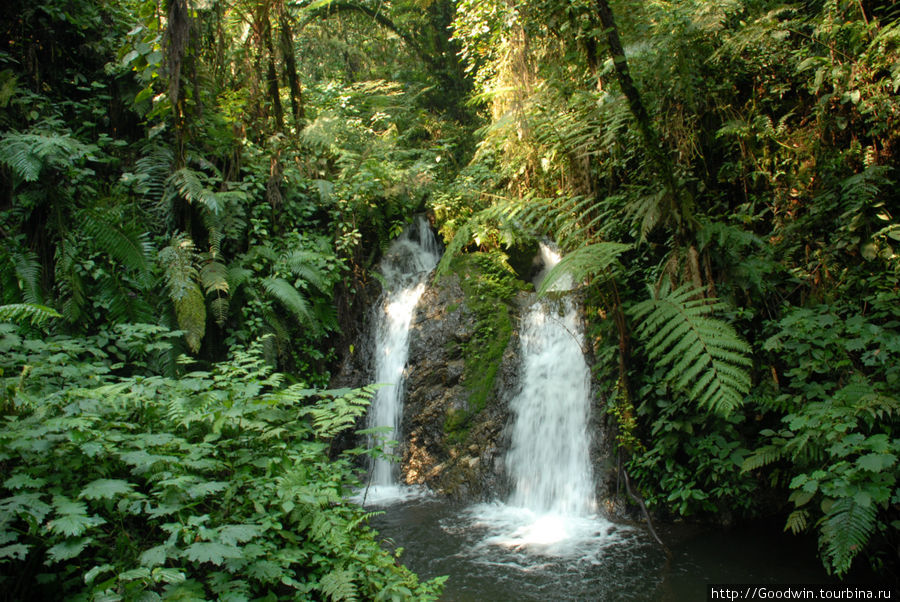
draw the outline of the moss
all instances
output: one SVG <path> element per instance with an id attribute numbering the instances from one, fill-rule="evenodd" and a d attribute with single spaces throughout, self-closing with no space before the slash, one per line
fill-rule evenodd
<path id="1" fill-rule="evenodd" d="M 465 296 L 464 303 L 475 315 L 476 325 L 472 336 L 462 349 L 465 360 L 465 367 L 462 379 L 469 393 L 467 409 L 448 412 L 444 425 L 448 444 L 454 445 L 462 443 L 467 439 L 473 416 L 485 409 L 494 386 L 494 382 L 513 331 L 514 321 L 512 302 L 518 292 L 529 288 L 527 284 L 519 279 L 507 263 L 505 254 L 498 252 L 481 252 L 461 255 L 453 259 L 450 270 L 458 275 Z"/>

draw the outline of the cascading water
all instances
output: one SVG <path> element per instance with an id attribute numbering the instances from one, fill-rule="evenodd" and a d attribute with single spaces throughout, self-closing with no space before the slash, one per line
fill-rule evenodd
<path id="1" fill-rule="evenodd" d="M 506 466 L 513 488 L 507 503 L 477 507 L 476 513 L 493 534 L 486 542 L 514 548 L 538 548 L 545 553 L 567 554 L 590 540 L 599 543 L 610 530 L 613 524 L 597 516 L 590 456 L 591 440 L 588 429 L 590 413 L 590 372 L 582 351 L 583 335 L 576 304 L 569 298 L 535 300 L 523 319 L 521 333 L 521 390 L 510 404 L 512 414 L 511 445 L 506 458 Z M 541 257 L 544 267 L 535 280 L 536 288 L 550 269 L 560 260 L 559 255 L 547 246 L 541 244 Z M 559 282 L 555 288 L 566 290 L 572 283 Z"/>
<path id="2" fill-rule="evenodd" d="M 374 350 L 375 354 L 375 382 L 385 384 L 375 394 L 368 417 L 368 428 L 389 427 L 390 431 L 381 436 L 387 441 L 397 439 L 402 411 L 403 375 L 408 355 L 410 325 L 417 304 L 424 291 L 427 277 L 437 264 L 441 255 L 440 246 L 426 220 L 420 216 L 392 244 L 380 263 L 380 271 L 384 279 L 384 291 L 375 320 Z M 392 462 L 388 458 L 380 457 L 375 460 L 366 497 L 371 500 L 385 500 L 400 496 Z M 393 451 L 392 445 L 385 445 L 384 450 L 389 456 Z M 370 438 L 369 446 L 376 443 Z"/>

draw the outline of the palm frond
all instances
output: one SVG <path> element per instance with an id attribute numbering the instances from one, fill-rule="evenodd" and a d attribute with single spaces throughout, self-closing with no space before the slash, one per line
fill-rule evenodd
<path id="1" fill-rule="evenodd" d="M 643 342 L 649 358 L 668 370 L 665 377 L 677 390 L 685 390 L 690 400 L 717 413 L 726 415 L 741 404 L 750 387 L 750 378 L 748 369 L 751 364 L 748 346 L 728 323 L 710 316 L 717 310 L 723 309 L 724 304 L 703 297 L 701 292 L 687 285 L 673 291 L 663 290 L 657 295 L 651 288 L 651 298 L 634 306 L 629 311 L 635 319 L 640 320 L 635 332 Z"/>

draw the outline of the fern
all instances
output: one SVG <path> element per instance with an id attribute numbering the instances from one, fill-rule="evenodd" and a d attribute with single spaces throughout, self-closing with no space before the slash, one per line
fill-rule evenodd
<path id="1" fill-rule="evenodd" d="M 37 182 L 44 168 L 49 167 L 63 167 L 71 164 L 89 154 L 93 148 L 78 141 L 65 134 L 52 133 L 48 134 L 38 133 L 24 134 L 12 131 L 0 138 L 0 163 L 6 164 L 17 177 L 27 182 Z"/>
<path id="2" fill-rule="evenodd" d="M 348 570 L 345 569 L 341 570 L 333 570 L 321 578 L 320 583 L 321 591 L 331 600 L 353 602 L 357 600 L 357 589 L 353 579 L 353 573 Z"/>
<path id="3" fill-rule="evenodd" d="M 268 294 L 279 301 L 300 323 L 312 326 L 316 325 L 309 303 L 305 297 L 289 282 L 283 278 L 269 277 L 263 281 L 264 288 Z"/>
<path id="4" fill-rule="evenodd" d="M 284 256 L 283 260 L 293 274 L 301 278 L 305 281 L 311 284 L 320 291 L 326 292 L 328 288 L 328 282 L 326 277 L 317 264 L 323 259 L 322 255 L 314 251 L 306 250 L 296 250 Z"/>
<path id="5" fill-rule="evenodd" d="M 188 168 L 182 168 L 173 173 L 168 180 L 168 184 L 176 189 L 185 200 L 192 204 L 198 204 L 204 207 L 210 212 L 214 214 L 220 214 L 223 210 L 223 203 L 216 193 L 205 186 L 197 172 Z"/>
<path id="6" fill-rule="evenodd" d="M 136 174 L 138 182 L 136 189 L 138 193 L 149 199 L 157 201 L 162 199 L 165 193 L 166 185 L 174 159 L 173 153 L 169 148 L 161 146 L 152 146 L 146 154 L 135 162 Z"/>
<path id="7" fill-rule="evenodd" d="M 39 304 L 43 303 L 43 296 L 40 284 L 41 276 L 41 265 L 36 254 L 30 251 L 25 252 L 14 252 L 10 254 L 18 281 L 19 288 L 22 292 L 22 298 L 26 303 Z"/>
<path id="8" fill-rule="evenodd" d="M 686 390 L 689 400 L 724 416 L 741 404 L 750 387 L 748 347 L 729 324 L 710 316 L 713 312 L 725 308 L 724 304 L 702 297 L 700 292 L 687 285 L 673 291 L 661 290 L 658 296 L 651 290 L 651 298 L 634 306 L 629 312 L 640 321 L 635 332 L 643 339 L 649 358 L 668 370 L 665 377 L 676 389 Z"/>
<path id="9" fill-rule="evenodd" d="M 93 244 L 126 267 L 142 274 L 148 274 L 153 251 L 153 247 L 149 240 L 149 234 L 135 229 L 130 229 L 111 220 L 97 211 L 85 211 L 80 215 L 84 230 Z"/>
<path id="10" fill-rule="evenodd" d="M 876 522 L 876 508 L 873 503 L 863 504 L 857 503 L 854 498 L 841 498 L 831 504 L 821 525 L 820 547 L 824 548 L 824 554 L 830 567 L 839 575 L 845 574 L 849 569 L 853 559 L 863 548 L 874 531 Z"/>
<path id="11" fill-rule="evenodd" d="M 631 245 L 612 242 L 603 242 L 583 247 L 564 256 L 557 265 L 552 268 L 541 283 L 538 293 L 543 296 L 549 291 L 556 290 L 555 288 L 565 277 L 570 277 L 576 282 L 597 274 L 605 270 L 615 262 L 620 254 L 631 248 Z"/>
<path id="12" fill-rule="evenodd" d="M 174 305 L 179 327 L 185 331 L 185 339 L 192 351 L 197 352 L 205 333 L 206 311 L 204 296 L 197 282 L 199 276 L 195 264 L 196 254 L 194 244 L 187 234 L 182 233 L 175 236 L 167 247 L 160 251 L 159 258 L 165 269 L 165 277 L 170 297 Z"/>
<path id="13" fill-rule="evenodd" d="M 42 305 L 27 303 L 22 304 L 10 304 L 0 306 L 0 321 L 21 324 L 27 321 L 36 326 L 42 325 L 54 319 L 63 317 L 55 310 L 49 307 Z"/>

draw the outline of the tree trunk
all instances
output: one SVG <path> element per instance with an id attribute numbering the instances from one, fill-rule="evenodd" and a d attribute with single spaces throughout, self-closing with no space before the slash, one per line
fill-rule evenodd
<path id="1" fill-rule="evenodd" d="M 280 34 L 279 38 L 280 48 L 284 63 L 283 67 L 289 85 L 291 106 L 295 127 L 300 131 L 305 115 L 302 93 L 297 71 L 292 29 L 283 2 L 279 2 L 277 7 Z"/>

